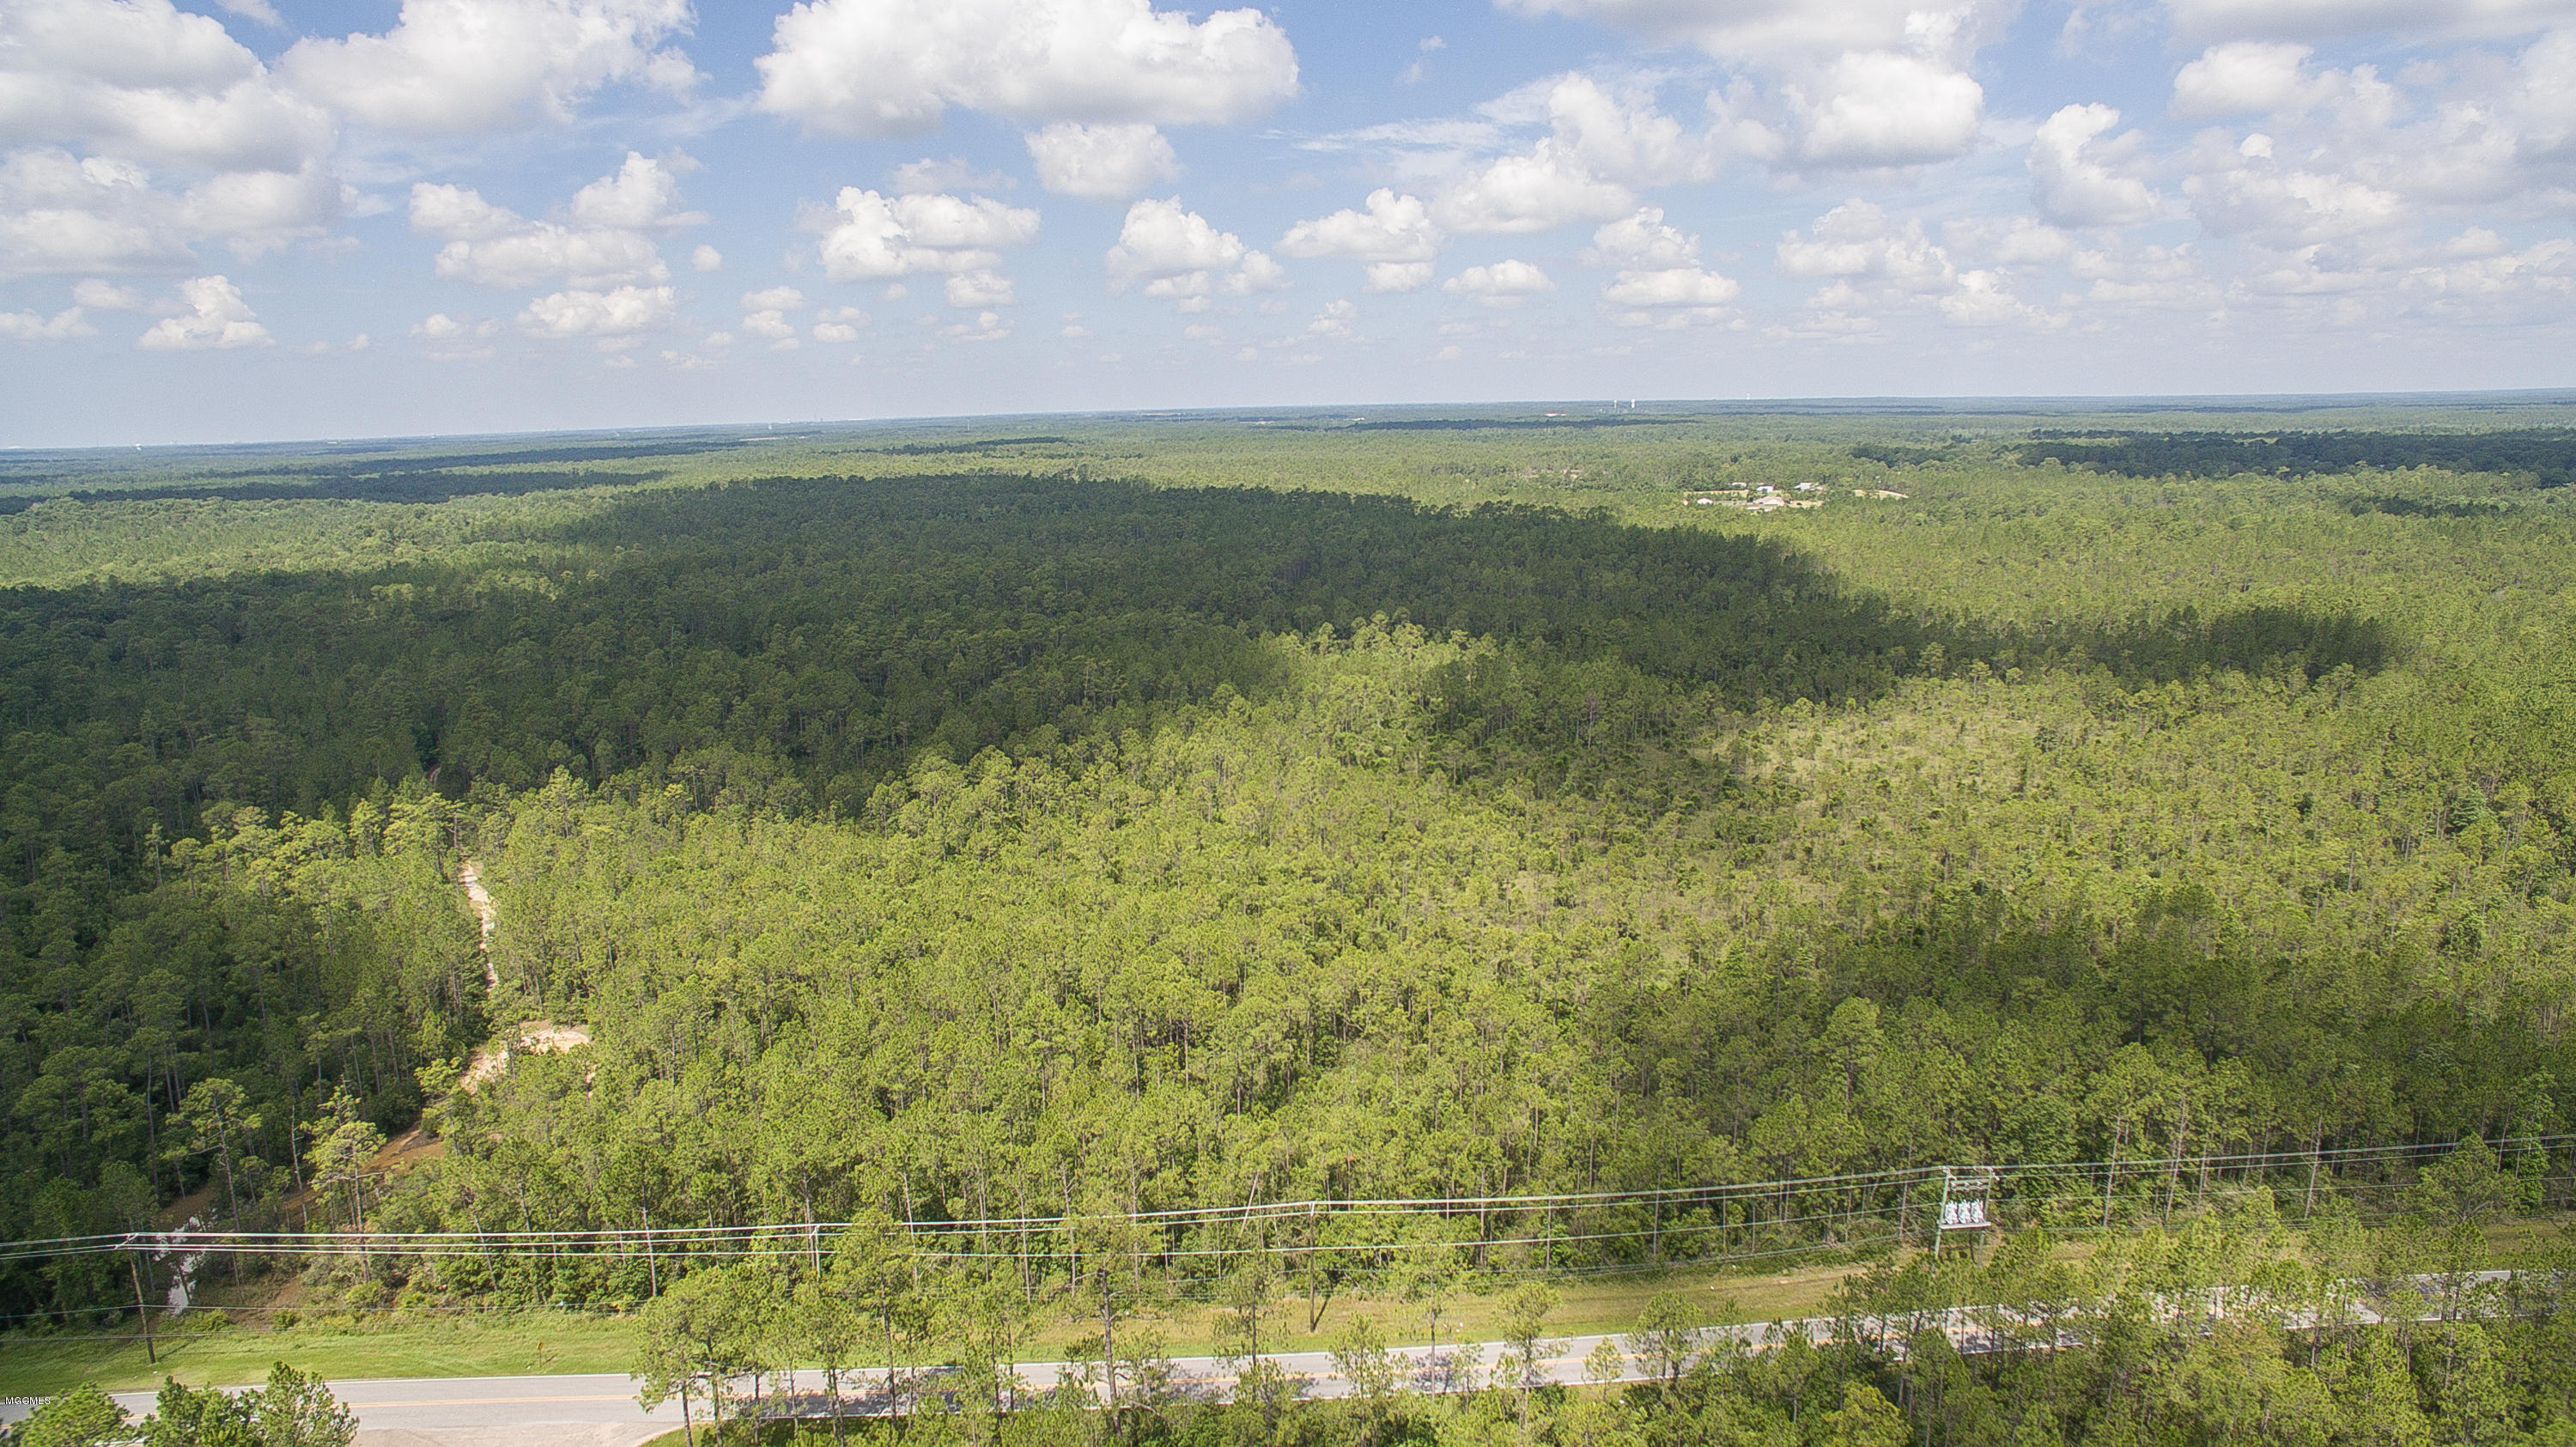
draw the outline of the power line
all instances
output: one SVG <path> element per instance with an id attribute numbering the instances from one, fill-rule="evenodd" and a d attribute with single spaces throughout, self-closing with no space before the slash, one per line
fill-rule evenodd
<path id="1" fill-rule="evenodd" d="M 1315 1239 L 1218 1246 L 1167 1241 L 1156 1247 L 1121 1246 L 1161 1260 L 1268 1255 L 1377 1254 L 1444 1249 L 1544 1248 L 1602 1241 L 1688 1237 L 1724 1231 L 1775 1232 L 1825 1221 L 1864 1222 L 1913 1210 L 1911 1202 L 1885 1203 L 1883 1195 L 1957 1174 L 1981 1174 L 1999 1197 L 2024 1208 L 2103 1200 L 2125 1180 L 2178 1179 L 2183 1171 L 2247 1180 L 2280 1170 L 2348 1171 L 2357 1166 L 2403 1164 L 2448 1155 L 2467 1141 L 2311 1151 L 1957 1167 L 1933 1166 L 1673 1188 L 1518 1195 L 1294 1200 L 1086 1215 L 992 1217 L 896 1224 L 896 1229 L 939 1256 L 965 1260 L 1024 1260 L 1063 1253 L 1054 1247 L 1002 1251 L 961 1249 L 962 1238 L 1004 1235 L 1062 1238 L 1073 1248 L 1082 1233 L 1128 1226 L 1168 1233 L 1301 1222 L 1316 1222 Z M 137 1251 L 158 1257 L 223 1255 L 382 1256 L 406 1259 L 662 1255 L 751 1259 L 809 1255 L 822 1240 L 860 1227 L 850 1220 L 671 1227 L 622 1227 L 470 1232 L 288 1232 L 198 1231 L 109 1233 L 0 1242 L 0 1264 Z M 1326 1241 L 1322 1222 L 1390 1217 L 1563 1217 L 1633 1206 L 1676 1206 L 1717 1211 L 1721 1219 L 1454 1240 Z M 2491 1146 L 2506 1152 L 2551 1152 L 2576 1142 L 2576 1134 L 2503 1138 Z M 1849 1196 L 1851 1207 L 1790 1215 L 1790 1202 L 1823 1194 Z M 2018 1184 L 2056 1183 L 2071 1174 L 2088 1181 L 2084 1189 L 2047 1195 L 2015 1192 Z M 2395 1189 L 2395 1183 L 2338 1179 L 2333 1188 L 2343 1192 Z M 1776 1211 L 1732 1217 L 1727 1209 L 1777 1204 Z"/>

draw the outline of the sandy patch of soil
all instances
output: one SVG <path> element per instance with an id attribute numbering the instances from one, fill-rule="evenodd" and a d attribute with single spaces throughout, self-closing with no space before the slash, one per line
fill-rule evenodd
<path id="1" fill-rule="evenodd" d="M 502 1047 L 482 1046 L 473 1053 L 459 1082 L 460 1088 L 470 1092 L 487 1082 L 498 1079 L 506 1070 L 514 1053 L 552 1053 L 572 1050 L 592 1043 L 590 1035 L 583 1027 L 557 1024 L 547 1020 L 522 1022 L 515 1035 L 514 1044 Z"/>

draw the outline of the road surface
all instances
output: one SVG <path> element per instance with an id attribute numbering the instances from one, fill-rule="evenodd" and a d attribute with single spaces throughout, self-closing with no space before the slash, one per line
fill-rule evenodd
<path id="1" fill-rule="evenodd" d="M 333 1392 L 358 1413 L 361 1447 L 630 1447 L 681 1426 L 680 1407 L 674 1400 L 648 1413 L 638 1403 L 634 1381 L 619 1373 L 434 1379 L 363 1379 L 330 1382 Z M 1216 1357 L 1172 1358 L 1177 1388 L 1188 1395 L 1215 1399 L 1227 1395 L 1235 1381 L 1231 1367 Z M 1326 1352 L 1299 1352 L 1267 1356 L 1290 1376 L 1308 1378 L 1303 1396 L 1336 1398 L 1348 1392 Z M 1409 1390 L 1438 1390 L 1448 1377 L 1447 1357 L 1458 1349 L 1393 1348 L 1402 1384 Z M 1557 1340 L 1562 1350 L 1544 1363 L 1548 1381 L 1582 1382 L 1585 1359 L 1603 1338 L 1596 1335 Z M 883 1372 L 845 1373 L 846 1411 L 884 1410 Z M 1029 1391 L 1044 1391 L 1077 1369 L 1073 1363 L 1019 1363 L 1018 1374 Z M 799 1372 L 793 1388 L 819 1413 L 828 1411 L 820 1373 Z M 152 1408 L 151 1392 L 113 1393 L 116 1400 L 138 1419 Z M 20 1420 L 36 1405 L 32 1400 L 0 1402 L 0 1421 Z M 1487 1342 L 1470 1350 L 1489 1368 L 1503 1346 Z M 704 1421 L 705 1402 L 695 1402 L 697 1418 Z"/>

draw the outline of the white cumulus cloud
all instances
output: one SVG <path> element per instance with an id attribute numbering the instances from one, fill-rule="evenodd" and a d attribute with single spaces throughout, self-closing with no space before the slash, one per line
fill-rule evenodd
<path id="1" fill-rule="evenodd" d="M 681 210 L 678 175 L 697 169 L 697 162 L 677 150 L 660 157 L 648 157 L 630 150 L 617 173 L 591 182 L 574 195 L 569 208 L 573 221 L 591 227 L 637 229 L 669 229 L 700 225 L 708 219 L 706 212 Z"/>
<path id="2" fill-rule="evenodd" d="M 868 311 L 853 307 L 825 308 L 819 312 L 810 333 L 817 341 L 846 344 L 858 340 L 861 330 L 869 325 L 872 319 Z"/>
<path id="3" fill-rule="evenodd" d="M 410 223 L 416 232 L 446 239 L 433 264 L 439 277 L 499 288 L 522 288 L 559 278 L 576 288 L 596 288 L 667 279 L 668 271 L 653 240 L 638 231 L 613 227 L 571 226 L 551 221 L 534 221 L 490 203 L 469 187 L 415 182 L 410 199 Z"/>
<path id="4" fill-rule="evenodd" d="M 1297 91 L 1297 62 L 1284 30 L 1257 9 L 1220 10 L 1196 22 L 1184 11 L 1155 11 L 1148 0 L 834 0 L 805 0 L 776 20 L 771 52 L 759 58 L 762 109 L 838 135 L 886 137 L 927 131 L 951 105 L 1030 121 L 1139 122 L 1169 124 L 1230 122 L 1261 113 Z"/>
<path id="5" fill-rule="evenodd" d="M 443 313 L 434 313 L 411 328 L 412 335 L 435 341 L 452 341 L 475 337 L 487 337 L 497 330 L 497 323 L 487 319 L 459 318 Z"/>
<path id="6" fill-rule="evenodd" d="M 2576 23 L 2576 4 L 2568 0 L 2164 0 L 2178 34 L 2194 38 L 2321 39 L 2375 32 L 2394 32 L 2412 37 L 2484 37 L 2507 36 Z"/>
<path id="7" fill-rule="evenodd" d="M 967 198 L 941 193 L 887 197 L 873 190 L 845 186 L 838 195 L 832 216 L 819 222 L 824 231 L 817 248 L 828 275 L 837 281 L 889 279 L 919 273 L 958 273 L 993 270 L 1000 264 L 999 250 L 1034 242 L 1040 227 L 1039 213 L 979 196 Z"/>
<path id="8" fill-rule="evenodd" d="M 2027 216 L 1961 219 L 1944 224 L 1945 248 L 1954 256 L 1963 254 L 1997 265 L 2045 265 L 2067 261 L 2076 250 L 2073 239 L 2057 228 Z"/>
<path id="9" fill-rule="evenodd" d="M 0 138 L 68 143 L 111 155 L 218 170 L 298 170 L 331 147 L 334 125 L 327 113 L 290 92 L 215 19 L 176 10 L 167 0 L 14 0 L 0 9 Z"/>
<path id="10" fill-rule="evenodd" d="M 1585 265 L 1627 268 L 1669 268 L 1692 264 L 1698 256 L 1698 240 L 1665 223 L 1665 211 L 1656 207 L 1642 207 L 1632 215 L 1604 225 L 1595 231 L 1592 244 L 1580 257 Z"/>
<path id="11" fill-rule="evenodd" d="M 130 311 L 146 310 L 148 304 L 142 295 L 132 288 L 111 283 L 99 278 L 87 278 L 73 285 L 73 297 L 77 306 L 91 310 Z"/>
<path id="12" fill-rule="evenodd" d="M 1973 148 L 1982 120 L 1983 90 L 1974 79 L 1941 61 L 1898 51 L 1867 51 L 1842 54 L 1789 92 L 1804 125 L 1797 151 L 1803 160 L 1827 166 L 1891 167 L 1921 164 L 1954 158 Z"/>
<path id="13" fill-rule="evenodd" d="M 1804 236 L 1791 232 L 1777 244 L 1776 253 L 1781 269 L 1794 276 L 1865 279 L 1907 292 L 1944 291 L 1954 284 L 1957 275 L 1944 250 L 1927 239 L 1918 220 L 1909 220 L 1902 226 L 1892 225 L 1880 206 L 1855 198 L 1819 217 Z"/>
<path id="14" fill-rule="evenodd" d="M 281 58 L 280 73 L 294 89 L 370 126 L 413 133 L 474 132 L 540 121 L 569 121 L 587 96 L 608 83 L 639 82 L 682 91 L 696 78 L 684 54 L 661 43 L 690 28 L 690 0 L 404 0 L 395 24 L 387 33 L 301 40 Z"/>
<path id="15" fill-rule="evenodd" d="M 1638 308 L 1722 306 L 1733 301 L 1740 293 L 1740 285 L 1730 278 L 1693 266 L 1623 271 L 1603 290 L 1604 299 L 1621 306 Z"/>
<path id="16" fill-rule="evenodd" d="M 1613 320 L 1622 325 L 1676 327 L 1718 323 L 1732 318 L 1729 306 L 1741 292 L 1739 282 L 1699 265 L 1699 240 L 1666 223 L 1663 209 L 1645 206 L 1629 216 L 1599 227 L 1580 259 L 1585 265 L 1617 268 L 1616 275 L 1603 289 L 1603 300 L 1614 309 Z"/>
<path id="17" fill-rule="evenodd" d="M 1965 4 L 1935 11 L 1914 0 L 1505 0 L 1505 8 L 1529 14 L 1562 14 L 1597 20 L 1662 42 L 1692 44 L 1714 56 L 1732 58 L 1793 56 L 1952 41 L 1962 32 L 1997 29 L 2005 16 L 2000 7 Z"/>
<path id="18" fill-rule="evenodd" d="M 944 283 L 944 295 L 949 305 L 963 309 L 979 309 L 1015 304 L 1017 300 L 1012 280 L 996 271 L 980 269 L 947 276 Z"/>
<path id="19" fill-rule="evenodd" d="M 559 282 L 581 293 L 667 281 L 670 273 L 651 234 L 702 224 L 706 214 L 684 209 L 677 177 L 697 164 L 679 151 L 652 158 L 630 150 L 617 171 L 583 186 L 557 214 L 566 219 L 532 219 L 487 201 L 476 189 L 445 183 L 414 183 L 408 202 L 412 230 L 444 240 L 433 265 L 439 277 L 499 288 L 523 288 Z M 700 248 L 697 268 L 709 271 L 723 261 L 711 248 Z"/>
<path id="20" fill-rule="evenodd" d="M 249 258 L 299 239 L 319 236 L 341 215 L 347 190 L 337 177 L 315 164 L 297 172 L 266 171 L 218 173 L 189 188 L 181 199 L 180 217 L 193 234 L 225 238 L 234 253 Z"/>
<path id="21" fill-rule="evenodd" d="M 94 334 L 95 329 L 85 322 L 82 308 L 76 306 L 60 311 L 49 318 L 32 311 L 0 312 L 0 338 L 24 341 L 56 340 L 74 336 Z"/>
<path id="22" fill-rule="evenodd" d="M 1348 338 L 1353 335 L 1353 324 L 1357 318 L 1357 307 L 1346 299 L 1338 299 L 1327 303 L 1309 322 L 1305 330 L 1307 335 L 1321 337 Z"/>
<path id="23" fill-rule="evenodd" d="M 1435 272 L 1434 262 L 1373 262 L 1364 267 L 1364 290 L 1378 294 L 1401 293 L 1417 290 L 1429 283 Z"/>
<path id="24" fill-rule="evenodd" d="M 424 343 L 424 353 L 434 361 L 480 360 L 491 357 L 496 352 L 489 340 L 500 330 L 500 323 L 495 319 L 452 316 L 444 312 L 432 314 L 410 328 L 410 334 Z"/>
<path id="25" fill-rule="evenodd" d="M 1156 185 L 1177 178 L 1180 168 L 1172 145 L 1153 124 L 1135 122 L 1090 124 L 1060 120 L 1024 137 L 1041 185 L 1048 191 L 1087 200 L 1114 201 L 1131 199 Z"/>
<path id="26" fill-rule="evenodd" d="M 1468 267 L 1442 284 L 1443 293 L 1466 296 L 1489 307 L 1516 307 L 1533 295 L 1555 290 L 1555 283 L 1536 264 L 1516 259 L 1508 259 L 1491 264 Z"/>
<path id="27" fill-rule="evenodd" d="M 2033 180 L 2033 201 L 2043 216 L 2060 225 L 2091 226 L 2123 225 L 2152 218 L 2158 210 L 2156 196 L 2143 181 L 2123 170 L 2141 148 L 2136 132 L 2108 141 L 2100 139 L 2118 125 L 2120 112 L 2105 104 L 2063 106 L 2041 124 L 2026 161 Z"/>
<path id="28" fill-rule="evenodd" d="M 1438 194 L 1434 216 L 1446 230 L 1471 233 L 1521 234 L 1546 230 L 1571 221 L 1602 219 L 1625 211 L 1635 204 L 1634 194 L 1622 184 L 1598 176 L 1553 137 L 1539 140 L 1528 154 L 1500 157 L 1480 167 Z"/>
<path id="29" fill-rule="evenodd" d="M 1282 251 L 1299 258 L 1346 257 L 1366 262 L 1367 288 L 1374 292 L 1401 292 L 1419 289 L 1433 278 L 1433 262 L 1446 241 L 1421 199 L 1382 187 L 1367 196 L 1363 209 L 1344 209 L 1320 218 L 1296 222 L 1278 243 Z"/>
<path id="30" fill-rule="evenodd" d="M 740 299 L 742 311 L 740 330 L 767 339 L 775 350 L 794 349 L 798 344 L 796 326 L 787 319 L 787 313 L 804 309 L 807 300 L 800 291 L 790 286 L 777 286 L 744 293 Z"/>
<path id="31" fill-rule="evenodd" d="M 1808 302 L 1814 313 L 1811 330 L 1849 335 L 1869 330 L 1875 323 L 1863 312 L 1872 307 L 1925 311 L 1953 325 L 1984 327 L 2018 324 L 2046 329 L 2062 325 L 2067 318 L 2021 301 L 2012 291 L 2012 271 L 2000 266 L 1961 271 L 1943 247 L 1930 241 L 1918 219 L 1896 224 L 1876 205 L 1856 198 L 1817 218 L 1805 234 L 1786 233 L 1775 250 L 1781 270 L 1791 275 L 1819 278 L 1828 282 Z M 1971 224 L 1956 228 L 1961 235 L 1982 244 L 2000 245 L 1993 235 L 2034 247 L 2043 237 L 2026 229 Z"/>
<path id="32" fill-rule="evenodd" d="M 267 328 L 259 322 L 238 288 L 222 275 L 192 278 L 180 284 L 180 294 L 187 308 L 183 314 L 162 319 L 140 337 L 138 345 L 147 349 L 166 350 L 224 349 L 272 344 L 273 338 Z"/>
<path id="33" fill-rule="evenodd" d="M 2542 35 L 2509 58 L 2484 49 L 2460 49 L 2442 60 L 2410 66 L 2392 81 L 2370 64 L 2317 68 L 2308 46 L 2284 42 L 2237 41 L 2212 46 L 2178 72 L 2172 110 L 2184 118 L 2260 117 L 2260 130 L 2239 136 L 2205 131 L 2182 158 L 2195 211 L 2216 228 L 2260 238 L 2325 238 L 2416 226 L 2448 206 L 2500 203 L 2525 212 L 2560 210 L 2576 181 L 2576 28 Z M 2299 224 L 2280 224 L 2303 206 L 2310 214 Z M 2384 224 L 2367 220 L 2373 208 L 2387 212 Z"/>
<path id="34" fill-rule="evenodd" d="M 1614 92 L 1589 75 L 1575 72 L 1547 83 L 1544 106 L 1554 140 L 1587 169 L 1603 177 L 1633 185 L 1656 185 L 1709 178 L 1718 159 L 1707 136 L 1687 130 L 1678 120 L 1661 112 L 1650 89 L 1634 88 Z"/>
<path id="35" fill-rule="evenodd" d="M 1612 92 L 1592 77 L 1578 73 L 1560 77 L 1499 101 L 1489 108 L 1505 115 L 1526 104 L 1547 119 L 1550 131 L 1524 152 L 1504 155 L 1473 165 L 1444 185 L 1432 201 L 1433 218 L 1451 232 L 1514 234 L 1545 230 L 1570 221 L 1611 219 L 1635 206 L 1634 187 L 1707 179 L 1715 173 L 1721 149 L 1709 135 L 1692 132 L 1658 109 L 1651 91 Z"/>
<path id="36" fill-rule="evenodd" d="M 212 18 L 176 10 L 167 0 L 16 0 L 0 6 L 0 144 L 13 144 L 0 185 L 0 271 L 189 269 L 191 243 L 220 238 L 245 258 L 326 231 L 350 194 L 329 168 L 337 124 L 326 110 L 298 96 Z M 167 167 L 191 179 L 180 188 L 157 185 L 151 169 Z"/>
<path id="37" fill-rule="evenodd" d="M 1978 48 L 2000 37 L 2016 6 L 2008 0 L 1963 0 L 1936 9 L 1911 0 L 1505 0 L 1506 7 L 1528 14 L 1566 14 L 1599 20 L 1663 43 L 1688 44 L 1760 78 L 1786 102 L 1795 155 L 1810 166 L 1866 168 L 1905 166 L 1957 157 L 1973 147 L 1982 115 L 1983 90 L 1963 67 Z M 1775 140 L 1768 125 L 1750 121 L 1718 128 L 1749 154 L 1766 154 Z M 1735 110 L 1732 99 L 1712 109 Z"/>
<path id="38" fill-rule="evenodd" d="M 1286 281 L 1277 263 L 1263 253 L 1247 247 L 1236 234 L 1219 229 L 1175 198 L 1135 201 L 1126 213 L 1119 238 L 1104 257 L 1111 290 L 1122 291 L 1141 283 L 1144 296 L 1185 301 L 1207 296 L 1224 272 L 1223 289 L 1233 292 L 1275 289 Z"/>
<path id="39" fill-rule="evenodd" d="M 941 329 L 940 335 L 953 340 L 970 341 L 992 341 L 1006 338 L 1011 333 L 1011 323 L 997 312 L 988 310 L 979 313 L 973 321 L 961 321 Z"/>
<path id="40" fill-rule="evenodd" d="M 1956 288 L 1937 302 L 1942 317 L 1956 326 L 1989 327 L 2020 324 L 2050 327 L 2062 324 L 2065 318 L 2021 301 L 2011 293 L 2008 279 L 1996 271 L 1980 269 L 1961 273 Z"/>
<path id="41" fill-rule="evenodd" d="M 28 147 L 0 156 L 0 275 L 182 270 L 194 263 L 179 200 L 151 186 L 149 174 L 135 163 L 98 157 L 80 158 L 55 147 Z"/>
<path id="42" fill-rule="evenodd" d="M 2302 67 L 2313 51 L 2308 46 L 2283 42 L 2240 41 L 2211 46 L 2176 73 L 2172 109 L 2184 118 L 2205 119 L 2246 112 L 2277 112 L 2303 109 L 2319 98 L 2317 80 L 2305 74 Z"/>
<path id="43" fill-rule="evenodd" d="M 531 335 L 551 339 L 590 337 L 614 339 L 631 337 L 669 324 L 675 316 L 676 297 L 669 286 L 644 287 L 628 285 L 604 291 L 585 288 L 573 288 L 531 301 L 517 319 L 521 329 Z"/>
<path id="44" fill-rule="evenodd" d="M 2398 193 L 2333 167 L 2280 161 L 2270 136 L 2257 132 L 2183 182 L 2194 215 L 2214 234 L 2245 236 L 2259 244 L 2283 250 L 2389 231 L 2415 221 L 2415 214 Z"/>

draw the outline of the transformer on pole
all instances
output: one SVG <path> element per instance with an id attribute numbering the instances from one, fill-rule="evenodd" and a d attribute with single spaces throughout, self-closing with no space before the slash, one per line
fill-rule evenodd
<path id="1" fill-rule="evenodd" d="M 1934 1236 L 1934 1252 L 1938 1255 L 1952 1232 L 1976 1232 L 1997 1229 L 1989 1213 L 1997 1174 L 1987 1167 L 1963 1168 L 1943 1168 L 1944 1187 L 1939 1219 Z"/>

